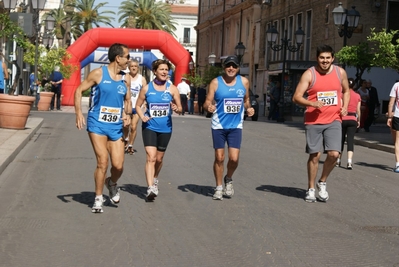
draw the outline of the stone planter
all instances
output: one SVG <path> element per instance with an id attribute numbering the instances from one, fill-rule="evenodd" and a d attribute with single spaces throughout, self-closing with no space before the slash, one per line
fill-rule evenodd
<path id="1" fill-rule="evenodd" d="M 40 92 L 40 99 L 38 103 L 37 107 L 39 111 L 48 111 L 50 110 L 50 106 L 51 100 L 54 94 L 54 92 L 47 92 L 43 91 L 45 92 Z"/>
<path id="2" fill-rule="evenodd" d="M 5 94 L 0 94 L 0 128 L 4 128 L 11 129 L 21 130 L 25 129 L 25 127 L 30 111 L 32 105 L 35 100 L 35 97 L 29 96 L 19 95 L 17 96 Z"/>

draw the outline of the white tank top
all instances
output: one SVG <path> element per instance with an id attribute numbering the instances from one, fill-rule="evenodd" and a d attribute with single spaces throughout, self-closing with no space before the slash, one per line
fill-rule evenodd
<path id="1" fill-rule="evenodd" d="M 141 74 L 137 74 L 137 76 L 135 80 L 131 80 L 131 96 L 132 108 L 135 108 L 139 93 L 143 86 L 142 83 L 142 76 Z"/>

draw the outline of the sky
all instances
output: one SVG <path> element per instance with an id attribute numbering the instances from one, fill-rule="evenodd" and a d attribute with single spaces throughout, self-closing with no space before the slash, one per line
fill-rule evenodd
<path id="1" fill-rule="evenodd" d="M 118 18 L 117 12 L 118 14 L 119 9 L 118 9 L 120 5 L 124 0 L 96 0 L 95 2 L 95 6 L 96 5 L 100 3 L 107 3 L 104 7 L 99 10 L 107 10 L 115 12 L 115 18 L 112 24 L 115 27 L 119 27 Z"/>

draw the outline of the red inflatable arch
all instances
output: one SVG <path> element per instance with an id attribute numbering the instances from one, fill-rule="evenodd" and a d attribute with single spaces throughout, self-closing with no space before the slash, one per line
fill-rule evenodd
<path id="1" fill-rule="evenodd" d="M 182 47 L 172 35 L 163 31 L 157 30 L 124 29 L 120 28 L 96 28 L 86 32 L 66 50 L 73 56 L 69 60 L 64 63 L 74 65 L 78 68 L 67 81 L 65 78 L 62 87 L 62 92 L 63 96 L 62 105 L 70 106 L 74 106 L 74 93 L 76 89 L 81 82 L 81 74 L 80 63 L 95 50 L 99 47 L 109 47 L 116 42 L 124 44 L 131 48 L 159 49 L 175 66 L 175 83 L 180 82 L 182 75 L 189 72 L 188 64 L 191 60 L 191 56 L 184 47 Z"/>

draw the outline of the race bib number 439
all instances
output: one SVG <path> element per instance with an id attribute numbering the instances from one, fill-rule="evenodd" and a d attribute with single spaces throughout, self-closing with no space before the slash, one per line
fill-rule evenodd
<path id="1" fill-rule="evenodd" d="M 240 112 L 243 101 L 243 99 L 241 98 L 230 98 L 228 99 L 224 99 L 224 112 L 227 113 L 238 113 Z"/>
<path id="2" fill-rule="evenodd" d="M 156 118 L 165 117 L 169 115 L 170 105 L 169 103 L 152 103 L 149 106 L 150 117 Z"/>
<path id="3" fill-rule="evenodd" d="M 121 112 L 121 108 L 120 108 L 101 106 L 99 114 L 99 121 L 107 123 L 116 123 L 120 121 Z"/>
<path id="4" fill-rule="evenodd" d="M 338 103 L 337 91 L 327 91 L 325 92 L 321 92 L 317 93 L 317 100 L 323 102 L 325 106 L 337 105 Z"/>

